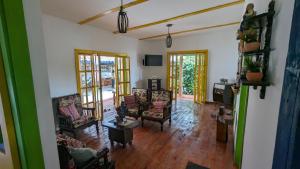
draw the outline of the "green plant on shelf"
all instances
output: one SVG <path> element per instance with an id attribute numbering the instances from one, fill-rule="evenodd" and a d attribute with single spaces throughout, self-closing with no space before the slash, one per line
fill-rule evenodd
<path id="1" fill-rule="evenodd" d="M 247 71 L 252 72 L 261 72 L 261 63 L 258 61 L 254 61 L 252 57 L 245 57 L 244 63 L 247 69 Z"/>
<path id="2" fill-rule="evenodd" d="M 251 29 L 244 31 L 241 38 L 243 41 L 247 43 L 256 42 L 258 41 L 258 34 L 256 29 L 252 29 L 251 27 Z"/>

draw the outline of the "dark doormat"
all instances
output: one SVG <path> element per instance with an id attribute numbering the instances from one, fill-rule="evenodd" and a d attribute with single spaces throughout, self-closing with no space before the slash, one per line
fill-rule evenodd
<path id="1" fill-rule="evenodd" d="M 208 168 L 204 167 L 189 161 L 187 164 L 186 169 L 210 169 Z"/>

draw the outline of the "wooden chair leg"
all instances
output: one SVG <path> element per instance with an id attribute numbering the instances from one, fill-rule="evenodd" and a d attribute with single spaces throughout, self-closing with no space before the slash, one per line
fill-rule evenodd
<path id="1" fill-rule="evenodd" d="M 161 131 L 163 131 L 163 122 L 161 122 Z"/>
<path id="2" fill-rule="evenodd" d="M 144 127 L 144 120 L 145 119 L 141 118 L 141 123 L 142 121 L 141 126 Z"/>
<path id="3" fill-rule="evenodd" d="M 95 123 L 97 135 L 99 135 L 99 125 L 97 121 L 96 125 Z"/>
<path id="4" fill-rule="evenodd" d="M 170 116 L 169 121 L 169 125 L 171 125 L 171 121 L 172 121 Z"/>

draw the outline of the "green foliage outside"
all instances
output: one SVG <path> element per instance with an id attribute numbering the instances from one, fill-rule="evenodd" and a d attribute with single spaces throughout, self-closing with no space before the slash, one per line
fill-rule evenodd
<path id="1" fill-rule="evenodd" d="M 194 87 L 194 73 L 195 61 L 195 57 L 188 56 L 184 56 L 183 59 L 182 72 L 183 70 L 183 77 L 182 81 L 183 93 L 185 95 L 193 95 Z"/>

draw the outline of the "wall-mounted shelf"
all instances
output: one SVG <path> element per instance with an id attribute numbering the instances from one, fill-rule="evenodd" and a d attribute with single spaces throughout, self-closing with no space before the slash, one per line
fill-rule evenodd
<path id="1" fill-rule="evenodd" d="M 267 72 L 269 67 L 269 58 L 271 50 L 270 46 L 271 42 L 272 28 L 273 22 L 273 18 L 275 14 L 275 10 L 274 9 L 275 5 L 275 1 L 273 0 L 269 3 L 268 12 L 264 13 L 248 18 L 245 19 L 242 23 L 241 27 L 246 27 L 246 25 L 252 22 L 256 24 L 252 25 L 254 26 L 244 30 L 255 29 L 259 30 L 258 42 L 259 42 L 264 46 L 260 49 L 255 51 L 248 52 L 244 52 L 240 53 L 239 65 L 238 76 L 238 81 L 243 85 L 252 86 L 256 89 L 259 86 L 261 86 L 260 95 L 260 99 L 264 99 L 267 85 L 269 87 L 271 83 L 267 81 L 267 76 L 268 76 Z M 245 79 L 245 72 L 242 65 L 243 65 L 243 61 L 245 57 L 256 57 L 257 62 L 258 60 L 262 62 L 262 66 L 261 67 L 263 75 L 263 78 L 261 82 L 250 82 L 246 80 Z"/>

